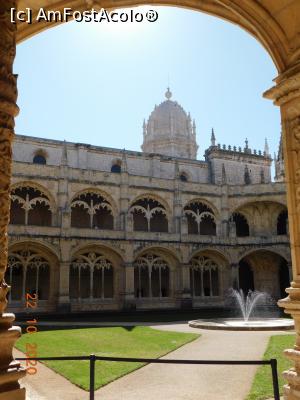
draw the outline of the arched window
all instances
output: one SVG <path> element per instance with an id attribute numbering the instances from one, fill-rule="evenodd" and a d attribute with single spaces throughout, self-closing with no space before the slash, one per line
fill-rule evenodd
<path id="1" fill-rule="evenodd" d="M 186 173 L 185 172 L 181 172 L 179 176 L 179 177 L 182 182 L 186 182 L 188 181 L 188 177 Z"/>
<path id="2" fill-rule="evenodd" d="M 135 295 L 138 298 L 162 298 L 170 296 L 170 272 L 168 264 L 165 260 L 154 254 L 150 253 L 140 257 L 135 261 L 134 266 L 134 273 Z"/>
<path id="3" fill-rule="evenodd" d="M 70 268 L 70 277 L 69 281 L 70 289 L 70 298 L 75 299 L 80 299 L 89 298 L 98 299 L 113 298 L 114 294 L 114 284 L 113 280 L 114 276 L 113 268 L 112 264 L 105 256 L 98 252 L 88 252 L 75 257 L 72 261 Z"/>
<path id="4" fill-rule="evenodd" d="M 190 278 L 192 294 L 193 297 L 206 297 L 219 296 L 219 268 L 215 261 L 207 257 L 203 256 L 194 257 L 191 261 L 190 272 Z"/>
<path id="5" fill-rule="evenodd" d="M 117 162 L 113 163 L 113 164 L 111 168 L 111 172 L 114 173 L 121 173 L 121 162 Z"/>
<path id="6" fill-rule="evenodd" d="M 186 215 L 188 223 L 188 234 L 212 235 L 216 235 L 216 221 L 215 216 L 211 208 L 210 209 L 207 205 L 200 202 L 190 202 L 184 209 L 184 214 Z"/>
<path id="7" fill-rule="evenodd" d="M 52 210 L 50 201 L 48 197 L 40 190 L 33 187 L 23 186 L 12 189 L 11 196 L 10 224 L 28 225 L 47 226 L 51 226 L 52 218 Z"/>
<path id="8" fill-rule="evenodd" d="M 36 154 L 33 158 L 33 163 L 35 164 L 46 165 L 46 159 L 44 155 L 40 154 Z"/>
<path id="9" fill-rule="evenodd" d="M 277 221 L 277 235 L 286 235 L 287 233 L 287 228 L 288 214 L 287 210 L 283 210 L 278 216 Z"/>
<path id="10" fill-rule="evenodd" d="M 11 289 L 9 293 L 9 301 L 25 301 L 26 292 L 32 295 L 37 294 L 38 300 L 48 300 L 49 296 L 50 282 L 50 268 L 49 261 L 39 254 L 30 250 L 22 250 L 20 251 L 11 253 L 8 258 L 8 266 L 5 277 L 6 282 L 11 285 Z"/>
<path id="11" fill-rule="evenodd" d="M 96 193 L 89 192 L 85 192 L 74 199 L 71 204 L 71 226 L 79 228 L 104 229 L 112 230 L 114 227 L 114 221 L 113 210 L 111 204 L 102 196 Z"/>
<path id="12" fill-rule="evenodd" d="M 129 211 L 133 216 L 133 225 L 134 231 L 160 232 L 168 232 L 168 221 L 165 207 L 159 202 L 153 199 L 149 198 L 144 198 L 135 202 L 132 206 Z"/>
<path id="13" fill-rule="evenodd" d="M 245 216 L 239 213 L 234 213 L 232 216 L 233 221 L 235 222 L 236 230 L 236 236 L 239 237 L 244 237 L 249 236 L 249 225 L 247 220 Z"/>

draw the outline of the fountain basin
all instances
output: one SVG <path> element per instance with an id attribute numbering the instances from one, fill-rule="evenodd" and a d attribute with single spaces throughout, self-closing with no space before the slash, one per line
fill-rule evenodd
<path id="1" fill-rule="evenodd" d="M 242 319 L 236 318 L 229 319 L 223 318 L 225 319 L 219 318 L 221 319 L 209 319 L 197 320 L 189 321 L 189 326 L 195 328 L 213 330 L 220 330 L 243 331 L 256 331 L 279 330 L 290 330 L 294 329 L 294 321 L 291 319 L 282 318 L 278 318 L 250 319 L 246 322 Z"/>

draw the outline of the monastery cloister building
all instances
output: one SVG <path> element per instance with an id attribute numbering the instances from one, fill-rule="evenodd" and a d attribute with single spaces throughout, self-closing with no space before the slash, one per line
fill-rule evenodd
<path id="1" fill-rule="evenodd" d="M 168 88 L 165 100 L 155 108 L 143 126 L 143 152 L 130 151 L 16 135 L 13 148 L 13 177 L 11 193 L 11 215 L 9 231 L 9 254 L 6 280 L 12 287 L 9 296 L 9 308 L 17 312 L 24 311 L 25 293 L 39 293 L 39 312 L 65 311 L 221 307 L 226 306 L 227 292 L 230 287 L 266 291 L 275 299 L 282 297 L 290 281 L 291 267 L 282 148 L 275 157 L 276 173 L 275 183 L 271 179 L 271 159 L 267 142 L 263 152 L 250 149 L 247 139 L 244 147 L 221 146 L 216 143 L 215 132 L 211 132 L 211 145 L 205 152 L 204 162 L 197 160 L 196 126 L 191 117 L 173 98 Z"/>

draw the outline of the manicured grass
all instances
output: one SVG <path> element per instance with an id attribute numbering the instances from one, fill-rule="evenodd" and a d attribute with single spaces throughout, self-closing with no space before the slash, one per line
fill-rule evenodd
<path id="1" fill-rule="evenodd" d="M 87 355 L 92 354 L 108 356 L 158 358 L 199 337 L 197 334 L 171 332 L 154 330 L 148 327 L 139 326 L 137 327 L 111 327 L 78 329 L 46 331 L 23 335 L 15 346 L 21 351 L 25 351 L 26 343 L 35 343 L 37 346 L 37 357 L 56 356 Z M 46 361 L 45 364 L 68 379 L 73 383 L 87 390 L 89 385 L 89 361 Z M 127 363 L 96 361 L 96 370 L 95 387 L 98 388 L 142 366 L 142 363 Z"/>
<path id="2" fill-rule="evenodd" d="M 284 382 L 282 376 L 282 372 L 287 369 L 291 367 L 291 363 L 288 359 L 283 356 L 283 350 L 289 348 L 293 348 L 295 341 L 295 335 L 280 335 L 278 336 L 272 336 L 269 341 L 267 349 L 264 355 L 264 359 L 276 358 L 278 362 L 278 372 L 280 391 L 281 396 L 282 394 L 282 389 Z M 247 398 L 247 400 L 260 400 L 264 399 L 273 398 L 273 393 L 272 378 L 271 367 L 268 365 L 259 368 L 255 376 L 250 393 Z"/>

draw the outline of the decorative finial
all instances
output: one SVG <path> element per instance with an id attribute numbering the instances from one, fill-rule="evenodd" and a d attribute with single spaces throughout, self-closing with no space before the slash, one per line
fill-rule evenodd
<path id="1" fill-rule="evenodd" d="M 211 137 L 211 146 L 215 146 L 216 144 L 216 140 L 214 130 L 214 128 L 212 128 Z"/>
<path id="2" fill-rule="evenodd" d="M 166 93 L 165 92 L 165 96 L 169 101 L 172 96 L 172 92 L 171 92 L 169 87 L 168 86 Z"/>
<path id="3" fill-rule="evenodd" d="M 267 157 L 268 156 L 270 155 L 269 151 L 269 147 L 268 143 L 267 138 L 265 138 L 265 142 L 264 151 Z"/>
<path id="4" fill-rule="evenodd" d="M 248 140 L 246 137 L 245 142 L 245 148 L 248 149 Z"/>
<path id="5" fill-rule="evenodd" d="M 66 165 L 64 166 L 68 165 L 67 147 L 65 139 L 63 143 L 62 154 L 61 161 L 61 165 Z"/>

